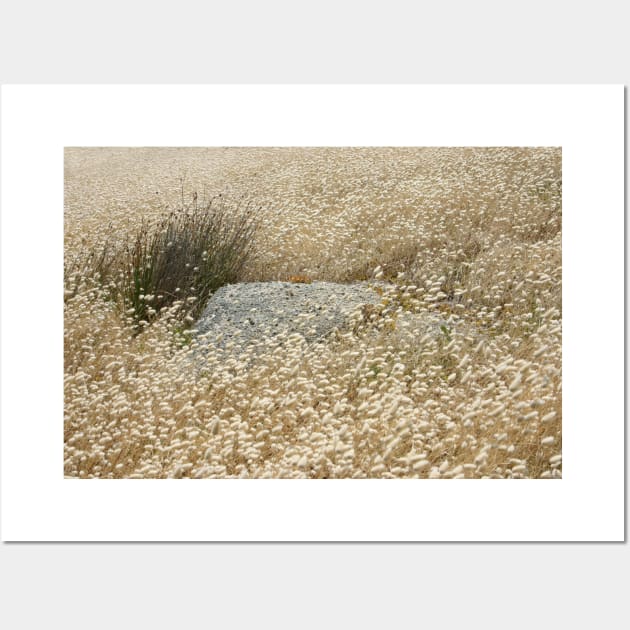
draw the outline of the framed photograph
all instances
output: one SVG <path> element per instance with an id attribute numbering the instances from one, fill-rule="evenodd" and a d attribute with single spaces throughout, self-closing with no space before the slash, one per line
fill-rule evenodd
<path id="1" fill-rule="evenodd" d="M 624 244 L 624 90 L 622 86 L 6 86 L 2 91 L 2 539 L 12 541 L 616 541 L 624 538 L 623 286 Z"/>

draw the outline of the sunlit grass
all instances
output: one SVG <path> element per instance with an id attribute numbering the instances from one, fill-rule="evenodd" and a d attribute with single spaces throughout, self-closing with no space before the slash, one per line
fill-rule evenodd
<path id="1" fill-rule="evenodd" d="M 561 150 L 552 148 L 442 149 L 262 149 L 67 150 L 66 157 L 65 474 L 82 477 L 307 477 L 553 478 L 562 476 Z M 247 236 L 248 252 L 236 277 L 248 280 L 340 281 L 369 280 L 381 293 L 381 305 L 359 310 L 349 325 L 318 345 L 307 345 L 299 335 L 289 336 L 281 350 L 264 337 L 243 356 L 210 349 L 202 372 L 189 369 L 197 341 L 181 344 L 182 300 L 159 303 L 157 295 L 176 296 L 192 277 L 177 276 L 199 267 L 188 254 L 208 252 L 200 243 L 183 246 L 169 262 L 174 284 L 161 293 L 145 279 L 132 297 L 112 301 L 112 286 L 122 278 L 103 269 L 99 280 L 76 271 L 87 250 L 99 251 L 106 241 L 116 252 L 132 252 L 138 234 L 151 252 L 164 253 L 172 207 L 181 207 L 181 182 L 173 164 L 187 173 L 186 188 L 233 200 L 246 196 L 257 209 L 258 229 Z M 137 269 L 145 269 L 147 259 L 139 250 Z M 183 234 L 204 233 L 186 222 Z M 135 324 L 151 320 L 140 335 Z M 185 297 L 202 295 L 199 287 Z"/>

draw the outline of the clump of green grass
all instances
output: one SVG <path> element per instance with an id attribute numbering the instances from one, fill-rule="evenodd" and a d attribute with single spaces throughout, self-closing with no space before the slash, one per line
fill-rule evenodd
<path id="1" fill-rule="evenodd" d="M 220 195 L 199 204 L 195 193 L 193 204 L 181 206 L 156 223 L 143 219 L 136 233 L 128 236 L 119 247 L 108 244 L 90 253 L 88 267 L 91 274 L 96 276 L 136 325 L 148 325 L 165 309 L 180 305 L 180 311 L 189 323 L 200 313 L 209 296 L 221 286 L 238 281 L 252 252 L 254 236 L 257 228 L 257 209 L 251 204 L 235 206 Z"/>

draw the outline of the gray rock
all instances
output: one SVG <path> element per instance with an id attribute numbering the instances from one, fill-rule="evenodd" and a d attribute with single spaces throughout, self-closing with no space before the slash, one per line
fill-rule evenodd
<path id="1" fill-rule="evenodd" d="M 380 295 L 365 282 L 346 284 L 316 281 L 311 283 L 267 282 L 239 283 L 222 287 L 211 298 L 195 326 L 200 344 L 207 344 L 219 348 L 231 347 L 242 350 L 256 342 L 277 339 L 280 344 L 289 335 L 299 333 L 308 343 L 323 338 L 337 328 L 341 328 L 347 323 L 352 312 L 366 304 L 375 304 L 381 301 Z"/>

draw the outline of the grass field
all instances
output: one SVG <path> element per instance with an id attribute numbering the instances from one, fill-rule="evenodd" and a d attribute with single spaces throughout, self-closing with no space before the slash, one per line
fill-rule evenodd
<path id="1" fill-rule="evenodd" d="M 64 475 L 83 478 L 278 477 L 561 478 L 562 182 L 560 148 L 313 148 L 75 149 L 65 151 L 65 414 Z M 126 302 L 112 298 L 112 287 L 92 275 L 85 257 L 108 246 L 122 251 L 146 225 L 159 225 L 176 208 L 218 198 L 227 210 L 255 207 L 257 224 L 249 256 L 237 273 L 241 281 L 287 280 L 292 276 L 331 281 L 377 280 L 392 284 L 379 308 L 315 347 L 294 336 L 283 352 L 271 351 L 249 365 L 233 357 L 210 354 L 203 373 L 186 369 L 194 343 L 187 300 L 168 309 L 150 309 L 141 327 Z M 428 312 L 440 313 L 446 320 L 441 336 L 416 336 L 408 323 Z"/>

